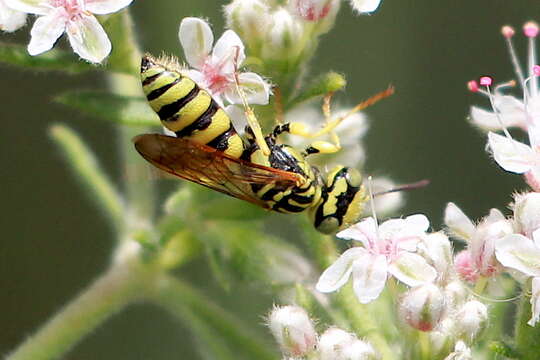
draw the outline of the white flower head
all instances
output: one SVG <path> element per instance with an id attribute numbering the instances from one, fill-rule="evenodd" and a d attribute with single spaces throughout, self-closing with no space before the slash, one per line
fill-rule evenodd
<path id="1" fill-rule="evenodd" d="M 0 0 L 0 30 L 7 32 L 12 32 L 17 30 L 26 24 L 26 13 L 12 9 L 6 5 L 5 0 Z"/>
<path id="2" fill-rule="evenodd" d="M 222 103 L 224 99 L 231 104 L 242 104 L 241 99 L 236 88 L 235 79 L 235 74 L 245 59 L 244 46 L 238 35 L 233 30 L 226 30 L 213 46 L 214 39 L 212 31 L 208 23 L 201 19 L 192 17 L 182 19 L 179 30 L 179 37 L 187 62 L 195 70 L 190 70 L 188 74 L 198 85 L 208 90 L 216 100 Z M 246 96 L 248 103 L 264 105 L 268 103 L 270 92 L 270 85 L 257 74 L 252 72 L 237 73 L 239 84 Z"/>
<path id="3" fill-rule="evenodd" d="M 401 319 L 414 328 L 421 331 L 431 331 L 438 325 L 446 309 L 446 303 L 443 291 L 437 286 L 431 283 L 428 283 L 412 288 L 402 295 L 398 303 L 398 311 Z"/>
<path id="4" fill-rule="evenodd" d="M 93 14 L 102 15 L 116 12 L 130 4 L 133 0 L 4 0 L 5 4 L 15 10 L 38 15 L 31 31 L 31 38 L 28 48 L 29 55 L 38 55 L 51 49 L 62 34 L 66 32 L 74 52 L 89 62 L 100 63 L 107 57 L 111 50 L 111 44 L 103 28 Z"/>
<path id="5" fill-rule="evenodd" d="M 387 278 L 389 274 L 409 286 L 415 286 L 428 282 L 432 282 L 437 276 L 435 269 L 427 263 L 423 257 L 415 253 L 418 244 L 429 227 L 429 222 L 425 215 L 411 215 L 404 219 L 392 219 L 385 222 L 378 227 L 374 219 L 370 217 L 337 234 L 340 238 L 356 240 L 362 243 L 363 247 L 354 247 L 347 250 L 327 269 L 322 274 L 316 286 L 317 290 L 324 292 L 332 292 L 344 285 L 352 274 L 354 291 L 360 303 L 368 303 L 377 298 L 384 288 Z"/>
<path id="6" fill-rule="evenodd" d="M 484 218 L 476 225 L 464 214 L 462 210 L 453 203 L 449 203 L 445 210 L 445 223 L 453 236 L 463 240 L 467 243 L 467 249 L 459 253 L 455 259 L 455 268 L 461 278 L 470 282 L 475 282 L 481 277 L 489 277 L 497 275 L 500 270 L 500 266 L 496 260 L 495 255 L 495 244 L 497 240 L 509 234 L 513 233 L 513 228 L 511 222 L 505 218 L 503 214 L 497 209 L 492 209 L 487 217 Z"/>

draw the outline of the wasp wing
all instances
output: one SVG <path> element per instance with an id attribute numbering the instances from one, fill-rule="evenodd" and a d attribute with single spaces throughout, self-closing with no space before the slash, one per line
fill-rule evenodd
<path id="1" fill-rule="evenodd" d="M 212 189 L 243 200 L 248 201 L 264 208 L 268 208 L 267 204 L 255 196 L 251 188 L 252 184 L 266 185 L 271 184 L 284 189 L 295 185 L 302 180 L 301 176 L 295 173 L 272 168 L 256 164 L 229 156 L 222 152 L 206 145 L 196 143 L 188 139 L 180 138 L 157 134 L 145 134 L 134 137 L 135 148 L 147 161 L 162 170 L 179 177 L 202 185 Z"/>

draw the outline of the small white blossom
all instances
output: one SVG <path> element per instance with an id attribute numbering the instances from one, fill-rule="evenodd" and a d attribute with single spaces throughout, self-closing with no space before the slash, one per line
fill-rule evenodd
<path id="1" fill-rule="evenodd" d="M 453 235 L 463 240 L 467 243 L 467 249 L 459 253 L 455 259 L 455 264 L 456 270 L 461 278 L 470 282 L 476 282 L 480 276 L 485 277 L 490 277 L 498 274 L 500 267 L 497 262 L 495 256 L 495 242 L 499 239 L 514 232 L 511 222 L 505 218 L 503 214 L 497 209 L 491 209 L 489 215 L 483 219 L 475 226 L 471 220 L 453 203 L 448 203 L 445 212 L 445 223 Z"/>
<path id="2" fill-rule="evenodd" d="M 17 30 L 26 24 L 26 13 L 12 9 L 6 5 L 5 0 L 0 0 L 0 30 L 7 32 L 12 32 Z"/>
<path id="3" fill-rule="evenodd" d="M 226 30 L 213 46 L 214 37 L 211 28 L 204 20 L 192 17 L 182 19 L 179 31 L 179 37 L 188 64 L 195 69 L 188 72 L 189 76 L 202 87 L 210 91 L 214 98 L 221 102 L 223 99 L 232 104 L 241 104 L 241 99 L 238 94 L 235 83 L 235 74 L 245 59 L 244 46 L 242 41 L 234 31 Z M 252 72 L 239 72 L 238 77 L 239 83 L 247 98 L 248 103 L 264 105 L 268 103 L 270 92 L 270 85 L 257 74 Z"/>
<path id="4" fill-rule="evenodd" d="M 296 59 L 304 48 L 302 42 L 302 38 L 304 35 L 304 29 L 303 24 L 296 19 L 286 8 L 279 8 L 274 12 L 272 14 L 272 24 L 267 33 L 267 37 L 263 49 L 262 57 L 269 59 L 277 59 L 281 60 L 286 59 Z"/>
<path id="5" fill-rule="evenodd" d="M 440 285 L 445 285 L 452 277 L 452 267 L 453 263 L 452 258 L 452 246 L 447 236 L 441 232 L 434 233 L 431 233 L 424 237 L 422 242 L 418 246 L 420 254 L 421 252 L 429 262 L 437 271 L 438 277 L 436 282 Z"/>
<path id="6" fill-rule="evenodd" d="M 337 328 L 329 328 L 320 336 L 317 348 L 320 356 L 320 360 L 341 360 L 345 359 L 343 354 L 343 350 L 357 338 L 355 336 L 341 329 Z"/>
<path id="7" fill-rule="evenodd" d="M 268 325 L 271 331 L 282 350 L 284 354 L 295 357 L 302 356 L 313 350 L 317 342 L 317 335 L 315 331 L 313 323 L 304 309 L 297 306 L 284 306 L 282 307 L 275 307 L 270 314 L 268 318 Z"/>
<path id="8" fill-rule="evenodd" d="M 539 304 L 540 288 L 540 228 L 532 233 L 532 240 L 520 234 L 511 234 L 496 242 L 496 256 L 500 263 L 507 267 L 514 269 L 523 274 L 533 278 L 532 283 L 533 284 L 531 301 L 532 307 L 532 316 L 528 323 L 529 325 L 534 326 L 540 318 L 540 308 Z"/>
<path id="9" fill-rule="evenodd" d="M 426 282 L 432 282 L 436 277 L 436 270 L 426 262 L 424 258 L 414 252 L 429 226 L 429 220 L 423 215 L 415 215 L 402 219 L 391 219 L 378 226 L 373 218 L 368 218 L 337 234 L 340 238 L 357 240 L 362 243 L 364 247 L 354 247 L 347 250 L 327 269 L 322 274 L 316 286 L 317 290 L 324 292 L 332 292 L 344 285 L 352 274 L 354 291 L 360 303 L 368 303 L 377 298 L 384 288 L 387 278 L 389 274 L 410 286 L 416 286 Z"/>
<path id="10" fill-rule="evenodd" d="M 100 63 L 111 52 L 111 44 L 103 28 L 93 14 L 102 15 L 116 12 L 130 4 L 133 0 L 4 0 L 6 5 L 16 10 L 31 14 L 35 14 L 39 16 L 36 20 L 31 31 L 31 38 L 28 48 L 29 55 L 38 55 L 51 49 L 62 34 L 66 32 L 74 52 L 89 62 Z"/>
<path id="11" fill-rule="evenodd" d="M 230 4 L 225 6 L 224 10 L 227 28 L 232 29 L 237 32 L 240 37 L 247 43 L 250 49 L 257 51 L 260 46 L 272 22 L 272 18 L 269 5 L 266 1 L 260 0 L 233 0 Z"/>

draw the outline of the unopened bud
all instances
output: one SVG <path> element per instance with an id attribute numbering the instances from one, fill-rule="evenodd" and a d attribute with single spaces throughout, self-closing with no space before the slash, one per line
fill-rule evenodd
<path id="1" fill-rule="evenodd" d="M 401 319 L 414 328 L 423 331 L 431 331 L 440 321 L 445 310 L 445 300 L 442 291 L 435 285 L 428 283 L 413 288 L 404 294 L 399 301 L 398 308 Z"/>
<path id="2" fill-rule="evenodd" d="M 452 266 L 452 246 L 447 236 L 441 232 L 432 233 L 425 237 L 421 247 L 426 256 L 430 261 L 430 263 L 437 271 L 439 279 L 437 280 L 440 282 L 446 282 L 447 278 L 449 277 Z"/>
<path id="3" fill-rule="evenodd" d="M 343 360 L 345 359 L 343 351 L 348 346 L 354 341 L 357 340 L 355 336 L 345 331 L 338 328 L 329 328 L 320 336 L 318 346 L 319 355 L 321 360 Z"/>
<path id="4" fill-rule="evenodd" d="M 529 193 L 519 194 L 515 196 L 513 209 L 514 211 L 515 228 L 516 232 L 520 233 L 532 239 L 532 233 L 536 230 L 540 228 L 540 193 L 531 192 Z"/>
<path id="5" fill-rule="evenodd" d="M 462 282 L 458 280 L 454 280 L 449 283 L 445 286 L 443 290 L 447 305 L 447 308 L 451 308 L 457 306 L 457 304 L 463 303 L 466 299 L 469 293 L 467 288 Z"/>
<path id="6" fill-rule="evenodd" d="M 463 340 L 468 342 L 472 342 L 472 340 L 478 336 L 485 327 L 488 318 L 487 307 L 482 303 L 475 300 L 471 300 L 466 303 L 460 308 L 455 316 L 456 330 L 457 336 Z"/>
<path id="7" fill-rule="evenodd" d="M 262 43 L 268 30 L 271 25 L 272 19 L 270 15 L 270 8 L 264 1 L 258 0 L 235 0 L 224 7 L 225 18 L 227 27 L 233 30 L 251 47 L 249 51 L 257 51 L 258 44 Z"/>
<path id="8" fill-rule="evenodd" d="M 290 356 L 303 356 L 313 350 L 317 342 L 317 335 L 315 331 L 313 323 L 304 309 L 297 306 L 284 306 L 282 307 L 275 307 L 270 314 L 268 320 L 269 327 L 272 333 L 279 345 L 283 353 Z"/>
<path id="9" fill-rule="evenodd" d="M 361 340 L 356 339 L 343 348 L 343 360 L 375 360 L 380 359 L 380 355 L 374 349 L 371 344 Z"/>
<path id="10" fill-rule="evenodd" d="M 330 11 L 331 7 L 335 1 L 333 0 L 291 0 L 289 4 L 291 12 L 305 21 L 316 22 L 326 17 Z"/>
<path id="11" fill-rule="evenodd" d="M 263 48 L 263 56 L 267 58 L 276 59 L 281 59 L 296 58 L 302 49 L 300 40 L 303 34 L 303 27 L 299 20 L 291 15 L 285 8 L 280 8 L 272 14 L 272 26 L 268 33 L 266 42 Z"/>

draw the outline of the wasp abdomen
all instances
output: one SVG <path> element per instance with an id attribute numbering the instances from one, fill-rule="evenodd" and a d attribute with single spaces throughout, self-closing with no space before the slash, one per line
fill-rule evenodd
<path id="1" fill-rule="evenodd" d="M 187 138 L 195 142 L 213 147 L 233 157 L 240 157 L 244 149 L 243 142 L 232 125 L 229 117 L 206 90 L 202 89 L 191 79 L 183 75 L 179 69 L 174 69 L 154 60 L 148 56 L 144 56 L 141 63 L 141 79 L 144 93 L 151 107 L 159 116 L 163 125 L 168 129 L 176 133 L 178 137 Z"/>

